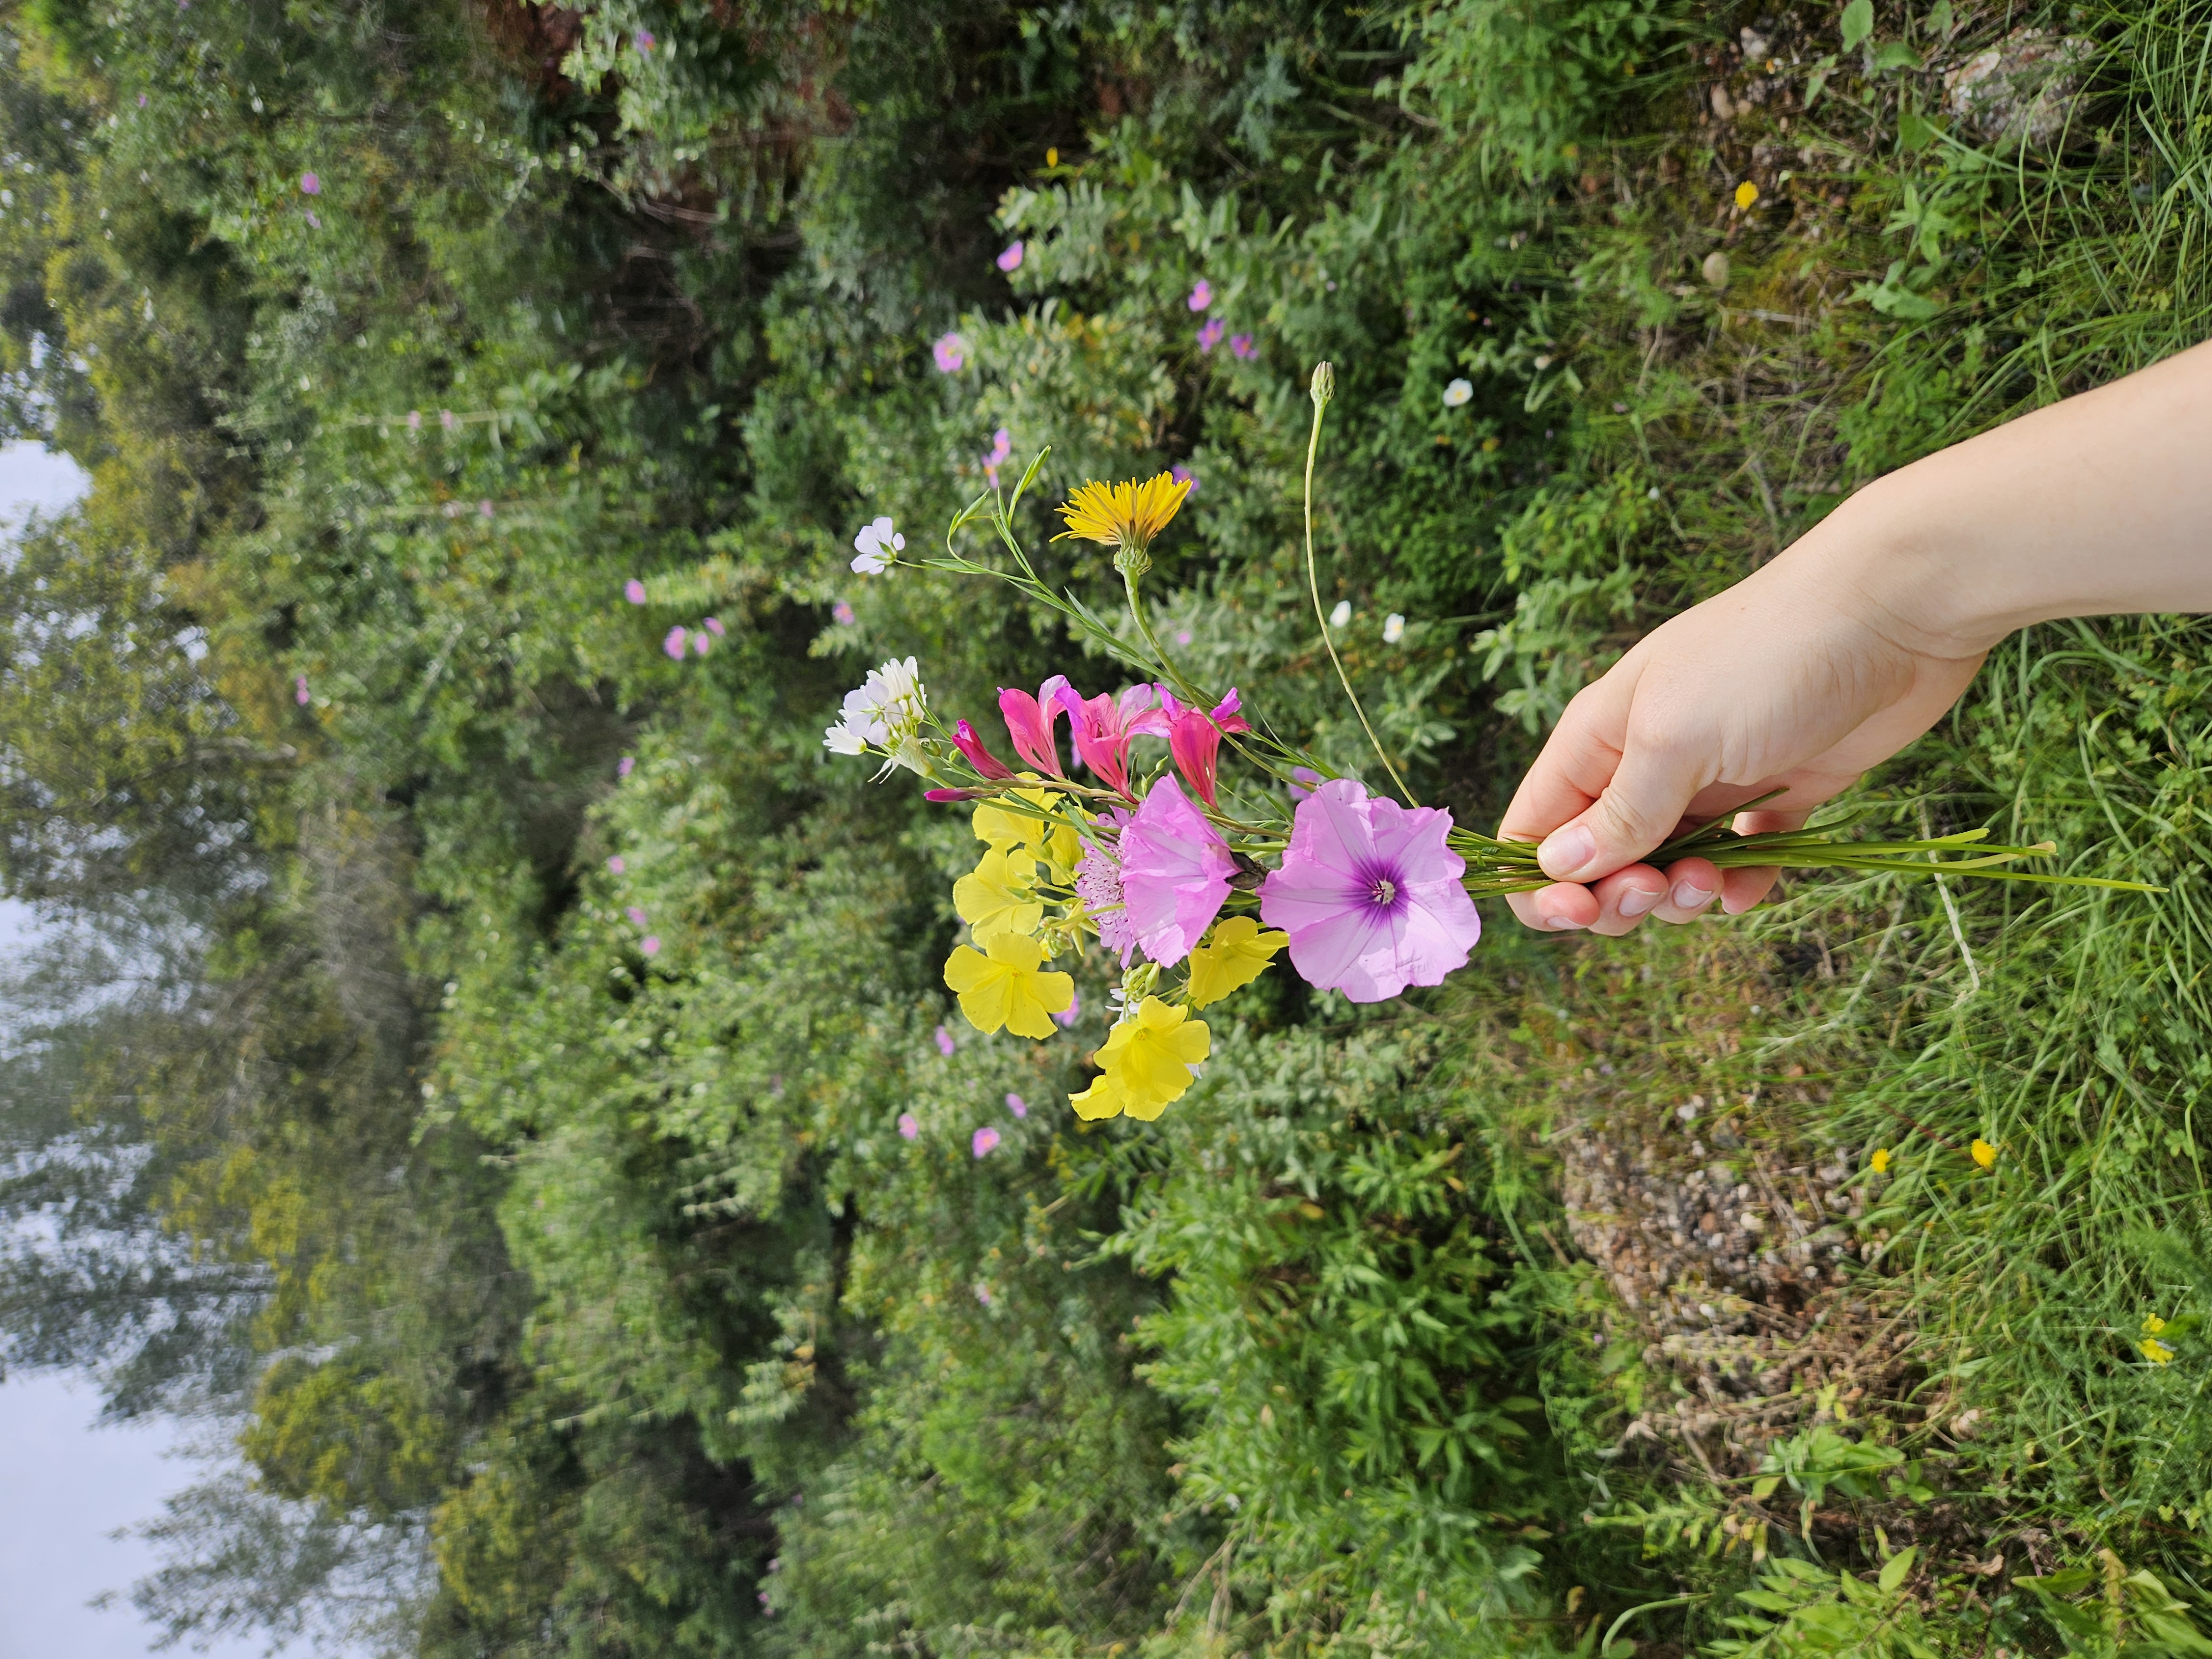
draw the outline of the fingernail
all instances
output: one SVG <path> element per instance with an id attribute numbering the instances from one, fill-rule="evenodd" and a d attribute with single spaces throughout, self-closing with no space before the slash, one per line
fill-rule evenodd
<path id="1" fill-rule="evenodd" d="M 1580 925 L 1571 918 L 1565 915 L 1553 915 L 1546 918 L 1546 927 L 1555 931 L 1565 931 L 1576 929 Z"/>
<path id="2" fill-rule="evenodd" d="M 1687 910 L 1695 909 L 1709 902 L 1714 896 L 1713 891 L 1700 887 L 1686 879 L 1676 884 L 1672 890 L 1672 899 L 1677 908 Z"/>
<path id="3" fill-rule="evenodd" d="M 1632 888 L 1623 892 L 1617 905 L 1618 915 L 1625 918 L 1638 917 L 1653 909 L 1664 896 Z"/>
<path id="4" fill-rule="evenodd" d="M 1538 848 L 1539 863 L 1547 874 L 1562 880 L 1574 877 L 1595 859 L 1596 849 L 1593 835 L 1587 827 L 1577 824 L 1564 828 L 1546 839 Z"/>

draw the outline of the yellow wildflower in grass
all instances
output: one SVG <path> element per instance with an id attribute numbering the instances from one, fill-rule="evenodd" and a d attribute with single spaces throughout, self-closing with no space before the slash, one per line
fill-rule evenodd
<path id="1" fill-rule="evenodd" d="M 1262 932 L 1258 922 L 1250 916 L 1235 916 L 1218 925 L 1209 942 L 1191 952 L 1188 988 L 1191 1006 L 1201 1008 L 1219 1001 L 1237 989 L 1255 980 L 1270 966 L 1274 955 L 1289 944 L 1289 934 L 1280 931 Z"/>
<path id="2" fill-rule="evenodd" d="M 1976 1138 L 1970 1146 L 1970 1154 L 1975 1163 L 1984 1170 L 1992 1169 L 1997 1155 L 1997 1148 L 1983 1139 Z"/>
<path id="3" fill-rule="evenodd" d="M 2166 1327 L 2166 1321 L 2154 1314 L 2146 1316 L 2142 1328 L 2145 1334 L 2152 1336 L 2160 1336 Z"/>
<path id="4" fill-rule="evenodd" d="M 1145 549 L 1176 514 L 1194 481 L 1177 481 L 1164 471 L 1150 480 L 1109 484 L 1094 481 L 1083 484 L 1059 510 L 1069 527 L 1054 539 L 1079 538 L 1115 548 Z"/>
<path id="5" fill-rule="evenodd" d="M 1748 210 L 1759 199 L 1759 191 L 1755 183 L 1747 179 L 1737 185 L 1735 194 L 1735 205 L 1741 210 Z"/>
<path id="6" fill-rule="evenodd" d="M 1043 949 L 1036 939 L 1003 932 L 988 941 L 988 956 L 965 945 L 956 948 L 945 966 L 944 982 L 957 994 L 963 1014 L 976 1029 L 988 1035 L 1002 1028 L 1018 1035 L 1042 1041 L 1054 1034 L 1053 1015 L 1070 1008 L 1075 997 L 1073 978 L 1066 973 L 1042 971 Z"/>
<path id="7" fill-rule="evenodd" d="M 1036 864 L 1027 854 L 992 848 L 986 851 L 974 871 L 954 883 L 953 896 L 957 914 L 969 924 L 975 944 L 988 947 L 992 939 L 1004 934 L 1027 936 L 1036 933 L 1042 921 L 1042 904 L 1035 893 Z"/>
<path id="8" fill-rule="evenodd" d="M 1870 1157 L 1870 1166 L 1874 1173 L 1879 1175 L 1886 1173 L 1891 1160 L 1891 1154 L 1887 1147 L 1875 1149 Z"/>
<path id="9" fill-rule="evenodd" d="M 2176 1356 L 2176 1351 L 2153 1337 L 2145 1337 L 2139 1345 L 2140 1350 L 2147 1359 L 2157 1365 L 2167 1365 Z"/>
<path id="10" fill-rule="evenodd" d="M 1158 1119 L 1165 1105 L 1180 1097 L 1192 1083 L 1191 1066 L 1206 1060 L 1210 1052 L 1210 1030 L 1205 1022 L 1191 1018 L 1186 1008 L 1147 997 L 1133 1018 L 1117 1024 L 1096 1057 L 1105 1073 L 1070 1103 L 1081 1115 L 1096 1120 L 1124 1113 L 1142 1121 Z"/>

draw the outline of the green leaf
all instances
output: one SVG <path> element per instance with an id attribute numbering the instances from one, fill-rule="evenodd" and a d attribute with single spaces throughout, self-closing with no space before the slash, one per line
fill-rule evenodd
<path id="1" fill-rule="evenodd" d="M 1917 1546 L 1902 1550 L 1882 1566 L 1877 1580 L 1878 1589 L 1886 1593 L 1894 1592 L 1908 1576 L 1917 1556 Z"/>
<path id="2" fill-rule="evenodd" d="M 1851 0 L 1841 15 L 1842 48 L 1847 52 L 1855 51 L 1871 36 L 1874 25 L 1874 13 L 1872 0 Z"/>
<path id="3" fill-rule="evenodd" d="M 1899 69 L 1918 69 L 1922 63 L 1917 51 L 1908 43 L 1899 40 L 1885 43 L 1875 52 L 1874 67 L 1877 73 Z"/>
<path id="4" fill-rule="evenodd" d="M 1751 1493 L 1753 1502 L 1763 1502 L 1775 1492 L 1780 1484 L 1780 1476 L 1765 1476 L 1754 1481 Z"/>

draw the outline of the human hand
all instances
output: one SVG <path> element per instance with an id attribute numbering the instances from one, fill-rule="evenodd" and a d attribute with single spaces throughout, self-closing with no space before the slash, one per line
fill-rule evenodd
<path id="1" fill-rule="evenodd" d="M 1663 871 L 1638 860 L 1679 832 L 1776 790 L 1787 791 L 1768 806 L 1736 815 L 1734 828 L 1745 834 L 1802 827 L 1812 811 L 1931 726 L 1966 689 L 1985 650 L 1903 624 L 1845 568 L 1851 529 L 1834 520 L 1741 583 L 1662 624 L 1574 700 L 1516 794 L 1498 834 L 1541 842 L 1538 859 L 1557 884 L 1509 899 L 1516 915 L 1532 927 L 1625 934 L 1647 914 L 1668 923 L 1695 920 L 1717 899 L 1730 915 L 1749 908 L 1770 891 L 1778 872 L 1771 868 L 1720 871 L 1706 859 L 1684 859 Z"/>

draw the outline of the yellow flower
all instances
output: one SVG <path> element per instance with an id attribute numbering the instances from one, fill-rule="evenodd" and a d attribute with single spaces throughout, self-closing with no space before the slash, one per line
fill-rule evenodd
<path id="1" fill-rule="evenodd" d="M 1003 1027 L 1014 1034 L 1042 1040 L 1054 1034 L 1053 1015 L 1070 1008 L 1074 1000 L 1073 981 L 1066 973 L 1041 971 L 1044 951 L 1037 940 L 1012 933 L 999 933 L 989 941 L 988 957 L 964 945 L 956 948 L 945 966 L 944 982 L 957 995 L 963 1012 L 973 1025 L 988 1035 Z"/>
<path id="2" fill-rule="evenodd" d="M 1133 1018 L 1116 1024 L 1097 1057 L 1106 1075 L 1085 1092 L 1085 1103 L 1077 1107 L 1086 1115 L 1113 1115 L 1113 1104 L 1140 1121 L 1157 1119 L 1165 1106 L 1187 1091 L 1192 1080 L 1191 1066 L 1205 1060 L 1210 1052 L 1210 1031 L 1205 1022 L 1189 1018 L 1188 1009 L 1147 997 Z"/>
<path id="3" fill-rule="evenodd" d="M 1970 1152 L 1974 1162 L 1984 1170 L 1992 1169 L 1997 1156 L 1997 1147 L 1978 1137 L 1971 1145 Z"/>
<path id="4" fill-rule="evenodd" d="M 1193 1007 L 1205 1007 L 1220 1000 L 1256 978 L 1270 966 L 1274 955 L 1290 943 L 1286 932 L 1261 932 L 1258 922 L 1249 916 L 1237 916 L 1222 922 L 1214 931 L 1210 942 L 1190 952 L 1189 998 Z"/>
<path id="5" fill-rule="evenodd" d="M 1070 1104 L 1079 1116 L 1091 1121 L 1121 1115 L 1127 1103 L 1122 1091 L 1110 1073 L 1101 1073 L 1085 1091 L 1070 1096 Z"/>
<path id="6" fill-rule="evenodd" d="M 2160 1336 L 2166 1327 L 2166 1322 L 2154 1314 L 2147 1316 L 2143 1322 L 2142 1329 L 2147 1335 Z"/>
<path id="7" fill-rule="evenodd" d="M 1031 935 L 1036 932 L 1042 920 L 1042 906 L 1034 892 L 1035 862 L 1027 854 L 992 848 L 986 851 L 974 871 L 954 883 L 953 896 L 957 914 L 969 925 L 975 944 L 987 947 L 999 935 Z"/>
<path id="8" fill-rule="evenodd" d="M 2153 1364 L 2164 1365 L 2168 1364 L 2176 1357 L 2176 1351 L 2153 1337 L 2147 1337 L 2139 1345 L 2141 1352 Z"/>
<path id="9" fill-rule="evenodd" d="M 1887 1147 L 1875 1149 L 1871 1155 L 1870 1166 L 1874 1173 L 1879 1175 L 1886 1173 L 1891 1160 L 1891 1154 Z"/>
<path id="10" fill-rule="evenodd" d="M 1735 205 L 1741 210 L 1748 210 L 1759 199 L 1759 191 L 1756 184 L 1747 179 L 1737 185 L 1735 194 Z"/>
<path id="11" fill-rule="evenodd" d="M 1178 482 L 1165 471 L 1144 483 L 1131 481 L 1109 485 L 1095 481 L 1084 483 L 1059 510 L 1069 526 L 1057 539 L 1078 538 L 1117 548 L 1145 549 L 1176 514 L 1193 481 Z"/>
<path id="12" fill-rule="evenodd" d="M 1081 855 L 1081 842 L 1073 827 L 1058 820 L 1015 810 L 988 799 L 976 805 L 971 821 L 975 837 L 1002 851 L 1023 845 L 1051 866 L 1054 878 L 1066 884 Z M 1044 787 L 1016 791 L 1020 800 L 1046 814 L 1060 798 L 1059 793 Z"/>

